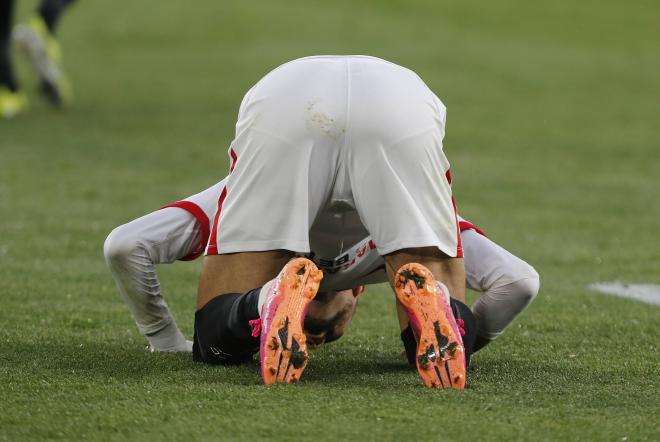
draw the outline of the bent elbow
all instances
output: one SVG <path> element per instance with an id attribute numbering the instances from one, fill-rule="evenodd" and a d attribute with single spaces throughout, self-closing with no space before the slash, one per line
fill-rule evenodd
<path id="1" fill-rule="evenodd" d="M 539 275 L 534 268 L 530 266 L 529 273 L 519 280 L 514 283 L 516 287 L 516 291 L 518 296 L 521 300 L 524 300 L 526 305 L 532 302 L 538 294 L 540 287 L 540 279 Z"/>
<path id="2" fill-rule="evenodd" d="M 106 262 L 110 265 L 111 263 L 120 262 L 124 260 L 130 256 L 138 246 L 137 242 L 131 237 L 124 232 L 123 226 L 119 226 L 112 231 L 107 237 L 104 243 L 103 251 Z"/>

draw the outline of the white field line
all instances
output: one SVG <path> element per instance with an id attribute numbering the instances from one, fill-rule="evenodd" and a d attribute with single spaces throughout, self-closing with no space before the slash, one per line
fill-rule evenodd
<path id="1" fill-rule="evenodd" d="M 589 285 L 588 288 L 595 291 L 606 294 L 635 300 L 654 305 L 660 305 L 660 285 L 652 284 L 629 284 L 618 282 L 606 282 L 604 283 L 594 283 Z"/>

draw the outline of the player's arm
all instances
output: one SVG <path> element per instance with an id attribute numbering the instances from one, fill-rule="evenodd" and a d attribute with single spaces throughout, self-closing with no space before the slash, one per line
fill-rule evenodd
<path id="1" fill-rule="evenodd" d="M 170 263 L 187 256 L 200 242 L 200 231 L 197 220 L 189 213 L 179 208 L 165 208 L 149 214 L 114 229 L 107 238 L 104 245 L 104 253 L 107 264 L 119 291 L 134 319 L 141 334 L 149 340 L 151 351 L 192 351 L 192 343 L 187 341 L 179 329 L 160 291 L 160 283 L 154 265 L 162 263 Z"/>
<path id="2" fill-rule="evenodd" d="M 104 250 L 106 261 L 121 295 L 131 312 L 140 332 L 148 339 L 152 351 L 191 351 L 192 343 L 186 340 L 180 331 L 160 291 L 160 285 L 155 265 L 194 258 L 202 253 L 208 239 L 209 214 L 213 213 L 222 188 L 224 184 L 224 180 L 202 192 L 125 224 L 114 229 L 105 241 Z"/>
<path id="3" fill-rule="evenodd" d="M 475 346 L 475 351 L 481 348 L 498 337 L 533 300 L 536 296 L 540 287 L 539 275 L 532 266 L 503 248 L 485 236 L 470 228 L 461 233 L 465 257 L 465 264 L 468 287 L 482 293 L 479 298 L 471 308 L 477 319 L 477 340 Z"/>

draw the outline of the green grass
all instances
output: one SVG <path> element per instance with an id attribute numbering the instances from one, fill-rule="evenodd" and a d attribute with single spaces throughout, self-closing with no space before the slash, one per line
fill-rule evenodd
<path id="1" fill-rule="evenodd" d="M 336 1 L 167 2 L 163 1 L 78 2 L 63 20 L 60 35 L 78 100 L 73 108 L 59 114 L 40 103 L 27 67 L 19 64 L 20 79 L 33 101 L 31 113 L 0 126 L 0 440 L 405 440 L 660 440 L 660 357 L 660 308 L 588 292 L 587 283 L 614 280 L 660 283 L 660 149 L 660 58 L 658 54 L 660 4 L 650 1 L 477 2 L 404 0 Z M 495 344 L 475 356 L 467 391 L 427 391 L 402 361 L 391 294 L 380 286 L 364 297 L 347 337 L 314 353 L 301 385 L 261 387 L 257 364 L 230 368 L 194 365 L 186 355 L 149 355 L 103 263 L 102 242 L 112 227 L 218 181 L 227 171 L 226 153 L 242 94 L 267 71 L 290 58 L 321 53 L 362 53 L 383 57 L 415 69 L 447 104 L 449 114 L 446 143 L 461 213 L 483 227 L 491 237 L 534 265 L 542 276 L 542 291 L 533 305 Z M 164 294 L 185 334 L 191 335 L 198 264 L 178 264 L 161 269 Z M 21 2 L 18 19 L 24 19 L 36 2 Z"/>

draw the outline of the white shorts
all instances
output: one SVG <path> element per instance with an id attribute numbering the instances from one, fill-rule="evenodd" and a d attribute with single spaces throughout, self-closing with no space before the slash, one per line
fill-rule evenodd
<path id="1" fill-rule="evenodd" d="M 282 249 L 303 253 L 313 251 L 321 256 L 334 257 L 370 234 L 381 256 L 403 248 L 433 246 L 450 256 L 462 256 L 450 185 L 446 177 L 450 166 L 442 150 L 446 108 L 414 72 L 384 60 L 362 56 L 315 56 L 292 61 L 270 72 L 246 94 L 240 107 L 235 136 L 230 148 L 231 169 L 214 218 L 206 254 L 215 254 Z"/>

